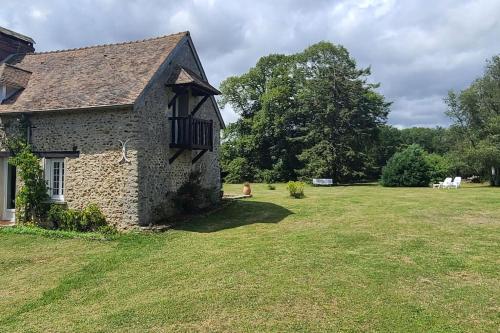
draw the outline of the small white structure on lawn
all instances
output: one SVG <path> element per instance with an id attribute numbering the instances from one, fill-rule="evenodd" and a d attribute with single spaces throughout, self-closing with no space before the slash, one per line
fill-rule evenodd
<path id="1" fill-rule="evenodd" d="M 333 185 L 333 180 L 331 179 L 313 179 L 313 185 L 324 186 L 328 186 Z"/>

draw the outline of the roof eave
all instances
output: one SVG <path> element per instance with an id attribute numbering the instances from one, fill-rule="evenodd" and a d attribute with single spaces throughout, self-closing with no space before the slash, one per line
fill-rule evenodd
<path id="1" fill-rule="evenodd" d="M 79 111 L 92 111 L 97 109 L 106 110 L 130 109 L 133 109 L 134 104 L 116 104 L 112 105 L 107 105 L 89 106 L 81 107 L 65 108 L 43 109 L 36 109 L 17 111 L 19 110 L 12 111 L 8 111 L 0 110 L 0 115 L 12 115 L 23 114 L 46 113 L 52 113 L 70 111 L 68 112 Z"/>
<path id="2" fill-rule="evenodd" d="M 172 88 L 175 90 L 176 87 L 179 87 L 183 89 L 191 88 L 203 92 L 202 96 L 203 95 L 219 95 L 222 93 L 221 92 L 212 86 L 208 84 L 206 86 L 195 83 L 197 82 L 193 82 L 191 83 L 170 84 L 167 84 L 164 86 Z"/>
<path id="3" fill-rule="evenodd" d="M 3 27 L 0 27 L 0 33 L 10 36 L 19 40 L 33 44 L 35 44 L 35 42 L 32 38 L 14 31 Z"/>

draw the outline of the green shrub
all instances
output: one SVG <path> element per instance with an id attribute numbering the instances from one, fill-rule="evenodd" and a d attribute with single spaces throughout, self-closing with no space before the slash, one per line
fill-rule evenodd
<path id="1" fill-rule="evenodd" d="M 274 170 L 264 169 L 265 170 L 261 170 L 259 173 L 258 179 L 263 182 L 267 184 L 271 184 L 279 180 L 279 176 L 277 172 Z"/>
<path id="2" fill-rule="evenodd" d="M 223 164 L 222 166 L 225 174 L 224 181 L 228 183 L 241 183 L 245 181 L 253 181 L 257 173 L 255 169 L 251 165 L 248 160 L 242 157 L 238 157 L 233 159 L 228 163 Z"/>
<path id="3" fill-rule="evenodd" d="M 64 223 L 63 221 L 65 218 L 65 216 L 67 208 L 66 205 L 58 204 L 52 204 L 47 214 L 47 220 L 51 223 L 53 228 L 58 229 L 63 228 L 61 227 Z"/>
<path id="4" fill-rule="evenodd" d="M 96 231 L 103 227 L 107 226 L 105 217 L 104 215 L 96 204 L 90 204 L 82 210 L 72 209 L 68 209 L 67 206 L 59 204 L 53 204 L 50 209 L 47 215 L 47 219 L 52 224 L 54 228 L 69 231 L 79 231 L 83 232 Z"/>
<path id="5" fill-rule="evenodd" d="M 297 198 L 303 198 L 304 196 L 304 189 L 305 185 L 303 182 L 297 181 L 289 181 L 287 184 L 287 189 L 292 197 Z"/>
<path id="6" fill-rule="evenodd" d="M 430 174 L 431 168 L 425 157 L 426 153 L 419 145 L 411 145 L 404 150 L 396 153 L 390 158 L 387 164 L 383 169 L 382 173 L 381 184 L 389 187 L 404 186 L 409 187 L 428 186 L 430 182 Z"/>
<path id="7" fill-rule="evenodd" d="M 63 217 L 61 222 L 60 229 L 70 231 L 86 231 L 88 230 L 83 230 L 82 225 L 82 218 L 83 216 L 82 211 L 74 209 L 66 209 L 63 214 L 62 217 Z"/>
<path id="8" fill-rule="evenodd" d="M 81 225 L 82 231 L 92 231 L 97 230 L 101 227 L 106 226 L 106 219 L 104 215 L 96 204 L 92 203 L 83 209 L 81 219 Z"/>

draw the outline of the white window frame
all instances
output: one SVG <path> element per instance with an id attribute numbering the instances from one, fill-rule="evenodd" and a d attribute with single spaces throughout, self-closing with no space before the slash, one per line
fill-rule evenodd
<path id="1" fill-rule="evenodd" d="M 63 202 L 64 201 L 65 173 L 65 158 L 45 158 L 45 179 L 47 186 L 48 190 L 48 194 L 51 200 Z M 58 183 L 57 193 L 54 193 L 54 182 L 57 181 Z M 54 172 L 56 169 L 56 164 L 58 168 L 57 174 Z"/>

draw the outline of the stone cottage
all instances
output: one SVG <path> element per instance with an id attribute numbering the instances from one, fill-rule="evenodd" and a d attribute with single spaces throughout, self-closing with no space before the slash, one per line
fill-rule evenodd
<path id="1" fill-rule="evenodd" d="M 23 130 L 33 150 L 42 159 L 50 198 L 55 202 L 64 202 L 71 208 L 81 208 L 89 203 L 97 203 L 110 223 L 124 229 L 147 225 L 173 212 L 172 197 L 193 171 L 201 173 L 200 182 L 212 203 L 220 199 L 221 183 L 218 155 L 220 142 L 220 130 L 225 126 L 214 97 L 220 92 L 209 84 L 189 33 L 185 32 L 145 40 L 49 52 L 34 53 L 34 41 L 30 38 L 0 27 L 0 194 L 0 211 L 2 220 L 14 220 L 16 183 L 16 169 L 7 163 L 10 153 L 5 144 L 8 138 Z"/>

